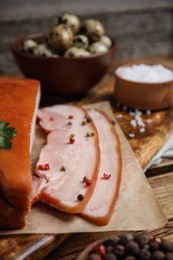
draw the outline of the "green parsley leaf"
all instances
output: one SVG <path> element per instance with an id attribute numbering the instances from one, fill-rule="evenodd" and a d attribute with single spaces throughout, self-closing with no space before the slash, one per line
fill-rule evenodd
<path id="1" fill-rule="evenodd" d="M 12 142 L 10 141 L 12 137 L 16 136 L 16 129 L 13 127 L 7 127 L 9 126 L 9 122 L 4 122 L 0 120 L 0 149 L 2 149 L 7 150 L 12 148 Z"/>

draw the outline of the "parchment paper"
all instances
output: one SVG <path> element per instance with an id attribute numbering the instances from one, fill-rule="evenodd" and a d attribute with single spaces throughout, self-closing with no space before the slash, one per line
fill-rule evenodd
<path id="1" fill-rule="evenodd" d="M 0 232 L 0 234 L 15 234 L 38 233 L 52 233 L 56 234 L 78 232 L 100 232 L 105 231 L 128 230 L 142 230 L 158 228 L 166 224 L 167 220 L 162 211 L 146 178 L 136 159 L 134 154 L 129 144 L 117 122 L 116 122 L 115 126 L 120 138 L 122 151 L 123 163 L 122 177 L 119 198 L 116 205 L 115 210 L 109 224 L 103 227 L 97 226 L 88 222 L 77 215 L 67 214 L 60 212 L 59 211 L 41 203 L 38 203 L 33 206 L 28 218 L 28 223 L 24 229 L 17 231 Z M 37 159 L 40 148 L 44 143 L 45 138 L 37 128 L 37 133 L 35 145 L 32 156 L 33 158 L 33 164 Z M 108 102 L 100 102 L 86 107 L 89 108 L 96 108 L 102 110 L 108 114 L 112 120 L 114 116 Z"/>

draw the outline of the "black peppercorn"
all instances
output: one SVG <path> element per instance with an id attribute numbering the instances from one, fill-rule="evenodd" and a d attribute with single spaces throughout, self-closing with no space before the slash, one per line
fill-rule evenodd
<path id="1" fill-rule="evenodd" d="M 104 240 L 104 245 L 107 246 L 113 246 L 113 247 L 118 244 L 119 240 L 120 242 L 120 237 L 116 236 L 111 238 L 110 238 L 105 241 Z"/>
<path id="2" fill-rule="evenodd" d="M 137 234 L 135 237 L 135 240 L 139 245 L 142 249 L 148 242 L 149 240 L 149 238 L 148 234 L 143 233 L 139 233 L 141 234 Z"/>
<path id="3" fill-rule="evenodd" d="M 127 243 L 126 246 L 126 254 L 129 255 L 137 255 L 139 252 L 139 246 L 135 241 L 131 241 Z"/>
<path id="4" fill-rule="evenodd" d="M 166 252 L 164 260 L 173 260 L 173 253 L 169 253 L 171 252 L 167 253 Z"/>
<path id="5" fill-rule="evenodd" d="M 61 171 L 65 171 L 66 169 L 65 165 L 64 167 L 63 165 L 61 168 Z"/>
<path id="6" fill-rule="evenodd" d="M 158 250 L 156 251 L 154 251 L 152 255 L 152 259 L 155 260 L 160 260 L 164 259 L 165 255 L 162 251 Z"/>
<path id="7" fill-rule="evenodd" d="M 92 118 L 90 117 L 86 117 L 86 121 L 89 123 L 92 122 Z"/>
<path id="8" fill-rule="evenodd" d="M 122 245 L 116 245 L 114 251 L 114 252 L 118 257 L 122 257 L 124 255 L 125 251 L 125 247 Z"/>
<path id="9" fill-rule="evenodd" d="M 158 250 L 159 250 L 159 243 L 156 241 L 151 241 L 149 244 L 149 248 L 151 252 Z"/>
<path id="10" fill-rule="evenodd" d="M 85 124 L 86 126 L 86 121 L 83 120 L 81 124 L 84 126 Z"/>
<path id="11" fill-rule="evenodd" d="M 147 248 L 142 248 L 139 253 L 139 259 L 144 260 L 152 259 L 151 258 L 151 254 Z"/>
<path id="12" fill-rule="evenodd" d="M 106 253 L 110 253 L 114 252 L 114 247 L 110 245 L 109 244 L 106 248 Z"/>
<path id="13" fill-rule="evenodd" d="M 112 253 L 108 253 L 106 256 L 106 260 L 116 260 L 118 258 Z"/>
<path id="14" fill-rule="evenodd" d="M 127 256 L 123 259 L 126 260 L 136 260 L 136 257 L 134 256 Z"/>
<path id="15" fill-rule="evenodd" d="M 173 250 L 173 246 L 172 245 L 169 241 L 163 240 L 162 240 L 160 244 L 160 249 L 164 251 L 165 252 L 171 252 Z"/>
<path id="16" fill-rule="evenodd" d="M 125 234 L 124 233 L 121 237 L 120 235 L 120 244 L 126 245 L 129 241 L 133 240 L 133 235 L 129 233 Z"/>
<path id="17" fill-rule="evenodd" d="M 77 197 L 78 200 L 81 201 L 85 198 L 84 197 L 82 194 L 79 194 Z"/>

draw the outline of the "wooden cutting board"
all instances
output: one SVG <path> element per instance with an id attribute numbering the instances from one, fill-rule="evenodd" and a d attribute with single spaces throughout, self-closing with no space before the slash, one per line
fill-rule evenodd
<path id="1" fill-rule="evenodd" d="M 169 137 L 173 128 L 173 110 L 171 109 L 149 113 L 142 111 L 142 119 L 146 125 L 145 132 L 141 133 L 138 127 L 134 128 L 129 122 L 134 119 L 130 114 L 130 110 L 121 105 L 117 104 L 113 94 L 115 82 L 113 71 L 110 71 L 102 81 L 102 82 L 92 89 L 84 99 L 80 100 L 76 100 L 73 102 L 82 105 L 107 100 L 111 103 L 115 116 L 118 121 L 134 152 L 143 169 L 153 157 L 160 149 Z M 73 246 L 73 235 L 71 239 L 70 234 L 60 235 L 42 235 L 44 234 L 37 235 L 34 234 L 30 235 L 23 235 L 1 236 L 0 239 L 0 259 L 4 260 L 11 259 L 42 259 L 48 255 L 52 250 L 56 248 L 65 240 L 69 241 L 69 245 Z M 77 238 L 81 241 L 92 241 L 98 238 L 100 238 L 106 235 L 105 233 L 94 233 L 89 236 L 85 234 L 77 234 Z M 46 99 L 42 102 L 46 104 L 53 104 L 51 100 Z M 173 67 L 172 63 L 168 64 L 164 61 L 159 61 Z M 134 133 L 135 137 L 131 138 L 128 134 Z M 153 63 L 158 61 L 150 59 Z M 56 100 L 52 101 L 56 104 Z"/>

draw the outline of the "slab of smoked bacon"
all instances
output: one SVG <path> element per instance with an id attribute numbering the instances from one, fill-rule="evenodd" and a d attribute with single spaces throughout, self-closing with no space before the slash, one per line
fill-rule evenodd
<path id="1" fill-rule="evenodd" d="M 19 228 L 25 225 L 25 218 L 30 208 L 30 202 L 32 190 L 31 163 L 30 153 L 33 142 L 35 125 L 36 113 L 39 101 L 39 82 L 34 80 L 24 79 L 4 78 L 0 78 L 0 120 L 9 123 L 9 127 L 15 127 L 17 135 L 12 138 L 12 148 L 7 150 L 0 149 L 0 188 L 1 192 L 0 205 L 0 228 Z"/>

